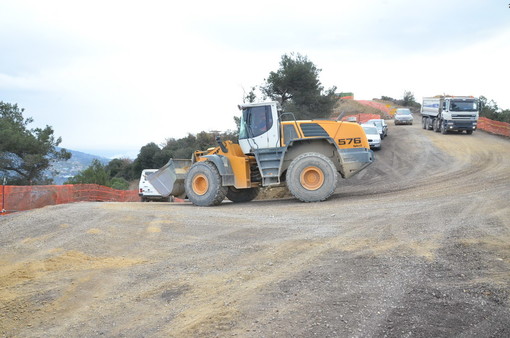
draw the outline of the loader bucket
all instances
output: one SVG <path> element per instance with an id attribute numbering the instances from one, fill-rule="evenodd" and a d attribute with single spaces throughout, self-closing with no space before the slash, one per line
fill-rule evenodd
<path id="1" fill-rule="evenodd" d="M 364 169 L 374 161 L 374 156 L 373 151 L 368 149 L 362 148 L 356 148 L 352 149 L 342 149 L 339 151 L 341 158 L 341 173 L 344 178 L 348 178 L 354 175 Z"/>
<path id="2" fill-rule="evenodd" d="M 157 171 L 147 177 L 148 180 L 162 196 L 166 197 L 171 195 L 177 197 L 184 198 L 185 196 L 184 180 L 192 162 L 191 160 L 183 159 L 170 159 L 166 165 L 165 165 Z"/>

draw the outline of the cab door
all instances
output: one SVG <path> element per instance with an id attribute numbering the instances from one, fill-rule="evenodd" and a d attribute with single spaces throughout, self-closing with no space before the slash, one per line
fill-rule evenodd
<path id="1" fill-rule="evenodd" d="M 280 146 L 278 122 L 277 117 L 276 105 L 272 104 L 255 104 L 243 106 L 239 138 L 239 143 L 244 153 L 253 153 L 253 151 L 257 149 L 274 148 Z"/>

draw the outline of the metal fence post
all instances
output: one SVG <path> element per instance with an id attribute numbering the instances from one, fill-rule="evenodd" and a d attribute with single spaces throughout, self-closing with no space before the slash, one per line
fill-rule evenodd
<path id="1" fill-rule="evenodd" d="M 4 175 L 2 186 L 2 207 L 1 212 L 0 214 L 3 215 L 6 213 L 5 206 L 5 192 L 6 178 Z"/>

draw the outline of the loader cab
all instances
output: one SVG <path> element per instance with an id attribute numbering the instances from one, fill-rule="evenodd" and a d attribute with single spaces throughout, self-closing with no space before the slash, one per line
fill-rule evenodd
<path id="1" fill-rule="evenodd" d="M 278 113 L 277 110 L 277 102 L 266 102 L 264 103 L 248 104 L 240 105 L 239 107 L 242 111 L 240 124 L 239 137 L 239 144 L 245 154 L 253 153 L 255 149 L 272 148 L 280 146 Z"/>

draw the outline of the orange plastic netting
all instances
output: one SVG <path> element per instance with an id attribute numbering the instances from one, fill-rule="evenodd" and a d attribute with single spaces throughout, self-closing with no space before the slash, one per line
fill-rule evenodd
<path id="1" fill-rule="evenodd" d="M 75 185 L 58 185 L 36 186 L 0 186 L 0 202 L 2 206 L 2 213 L 7 213 L 32 209 L 50 205 L 69 203 L 83 201 L 106 201 L 129 202 L 140 201 L 137 190 L 126 191 L 122 190 L 117 190 L 107 187 L 95 184 L 77 184 Z"/>
<path id="2" fill-rule="evenodd" d="M 359 114 L 343 116 L 342 121 L 347 121 L 351 119 L 349 118 L 355 118 L 355 121 L 359 123 L 364 123 L 372 119 L 381 119 L 381 117 L 380 115 L 372 114 L 361 113 Z"/>
<path id="3" fill-rule="evenodd" d="M 384 104 L 379 102 L 366 100 L 355 100 L 359 103 L 363 105 L 371 107 L 377 109 L 381 111 L 389 114 L 390 113 L 392 109 L 390 105 Z"/>
<path id="4" fill-rule="evenodd" d="M 487 131 L 494 134 L 506 136 L 510 137 L 510 123 L 495 121 L 484 117 L 480 117 L 478 121 L 478 125 L 477 127 L 482 130 Z"/>

